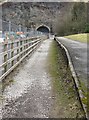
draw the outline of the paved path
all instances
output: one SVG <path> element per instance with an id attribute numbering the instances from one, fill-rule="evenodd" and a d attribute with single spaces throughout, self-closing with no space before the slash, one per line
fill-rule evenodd
<path id="1" fill-rule="evenodd" d="M 67 48 L 71 57 L 75 70 L 77 74 L 81 81 L 82 79 L 86 84 L 87 80 L 87 75 L 88 73 L 89 74 L 88 72 L 87 74 L 87 51 L 87 47 L 89 47 L 89 45 L 88 45 L 85 43 L 83 43 L 76 41 L 61 37 L 58 37 L 60 42 Z"/>
<path id="2" fill-rule="evenodd" d="M 14 81 L 14 82 L 10 87 L 9 85 L 5 91 L 4 91 L 3 95 L 6 101 L 4 101 L 3 105 L 7 105 L 6 106 L 3 111 L 3 117 L 7 118 L 9 117 L 13 118 L 11 117 L 17 118 L 15 117 L 22 118 L 34 118 L 32 117 L 39 118 L 46 118 L 50 116 L 50 110 L 52 105 L 52 101 L 51 78 L 47 72 L 46 68 L 45 67 L 50 44 L 51 44 L 52 40 L 47 40 L 43 42 L 36 52 L 32 55 L 31 59 L 28 59 L 26 63 L 22 68 L 22 70 L 20 66 L 20 70 L 16 71 L 18 72 L 15 71 L 15 73 L 14 77 L 11 78 L 11 77 L 8 79 L 13 79 Z"/>

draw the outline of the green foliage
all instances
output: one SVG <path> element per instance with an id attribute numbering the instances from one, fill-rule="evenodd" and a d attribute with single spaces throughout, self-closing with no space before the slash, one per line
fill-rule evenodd
<path id="1" fill-rule="evenodd" d="M 81 19 L 83 16 L 81 14 L 85 13 L 86 9 L 85 8 L 85 3 L 79 2 L 80 3 L 75 3 L 71 12 L 72 12 L 72 20 L 76 21 L 77 20 L 81 20 Z"/>
<path id="2" fill-rule="evenodd" d="M 89 24 L 87 22 L 85 29 L 85 33 L 89 33 Z"/>
<path id="3" fill-rule="evenodd" d="M 57 31 L 60 36 L 68 35 L 80 33 L 86 33 L 84 32 L 89 33 L 89 24 L 87 24 L 87 4 L 82 2 L 77 2 L 79 3 L 75 2 L 77 3 L 73 3 L 73 6 L 70 11 L 67 11 L 65 15 L 63 17 L 62 22 L 60 19 L 59 24 L 60 22 L 59 26 L 57 23 L 58 29 Z"/>
<path id="4" fill-rule="evenodd" d="M 79 42 L 89 43 L 87 40 L 87 35 L 88 37 L 89 33 L 84 33 L 82 34 L 77 34 L 65 36 L 65 38 L 67 38 L 72 40 L 81 41 Z"/>

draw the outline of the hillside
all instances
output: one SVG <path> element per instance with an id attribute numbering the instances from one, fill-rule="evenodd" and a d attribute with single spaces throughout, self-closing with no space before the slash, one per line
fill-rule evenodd
<path id="1" fill-rule="evenodd" d="M 35 25 L 36 26 L 42 24 L 42 23 L 47 25 L 53 28 L 51 29 L 54 29 L 55 24 L 58 17 L 66 14 L 73 4 L 74 3 L 64 3 L 66 2 L 62 3 L 64 2 L 60 3 L 56 3 L 55 1 L 55 3 L 49 2 L 51 3 L 45 2 L 38 2 L 40 3 L 32 2 L 34 3 L 30 2 L 26 3 L 27 2 L 15 2 L 17 3 L 11 2 L 7 2 L 9 3 L 4 3 L 2 7 L 3 11 L 2 16 L 3 14 L 3 20 L 8 21 L 10 21 L 16 24 L 21 24 L 25 26 L 30 27 L 33 25 L 33 26 Z"/>

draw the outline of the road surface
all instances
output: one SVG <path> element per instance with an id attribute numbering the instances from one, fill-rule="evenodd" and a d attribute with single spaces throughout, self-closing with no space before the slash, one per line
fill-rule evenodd
<path id="1" fill-rule="evenodd" d="M 82 43 L 77 41 L 72 40 L 62 37 L 58 37 L 59 42 L 61 42 L 68 50 L 73 64 L 78 77 L 79 77 L 80 81 L 81 79 L 86 85 L 87 81 L 87 74 L 89 74 L 89 72 L 87 70 L 87 47 L 89 47 L 89 43 L 88 46 L 86 43 Z"/>

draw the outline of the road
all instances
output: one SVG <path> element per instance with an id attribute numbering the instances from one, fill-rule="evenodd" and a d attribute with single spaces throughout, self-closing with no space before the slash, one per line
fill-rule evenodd
<path id="1" fill-rule="evenodd" d="M 78 77 L 79 77 L 80 81 L 81 79 L 86 85 L 87 81 L 87 73 L 89 76 L 89 72 L 87 70 L 87 48 L 89 47 L 89 43 L 88 46 L 86 43 L 82 43 L 77 41 L 72 40 L 62 37 L 58 37 L 59 42 L 61 42 L 68 50 L 73 64 Z"/>

